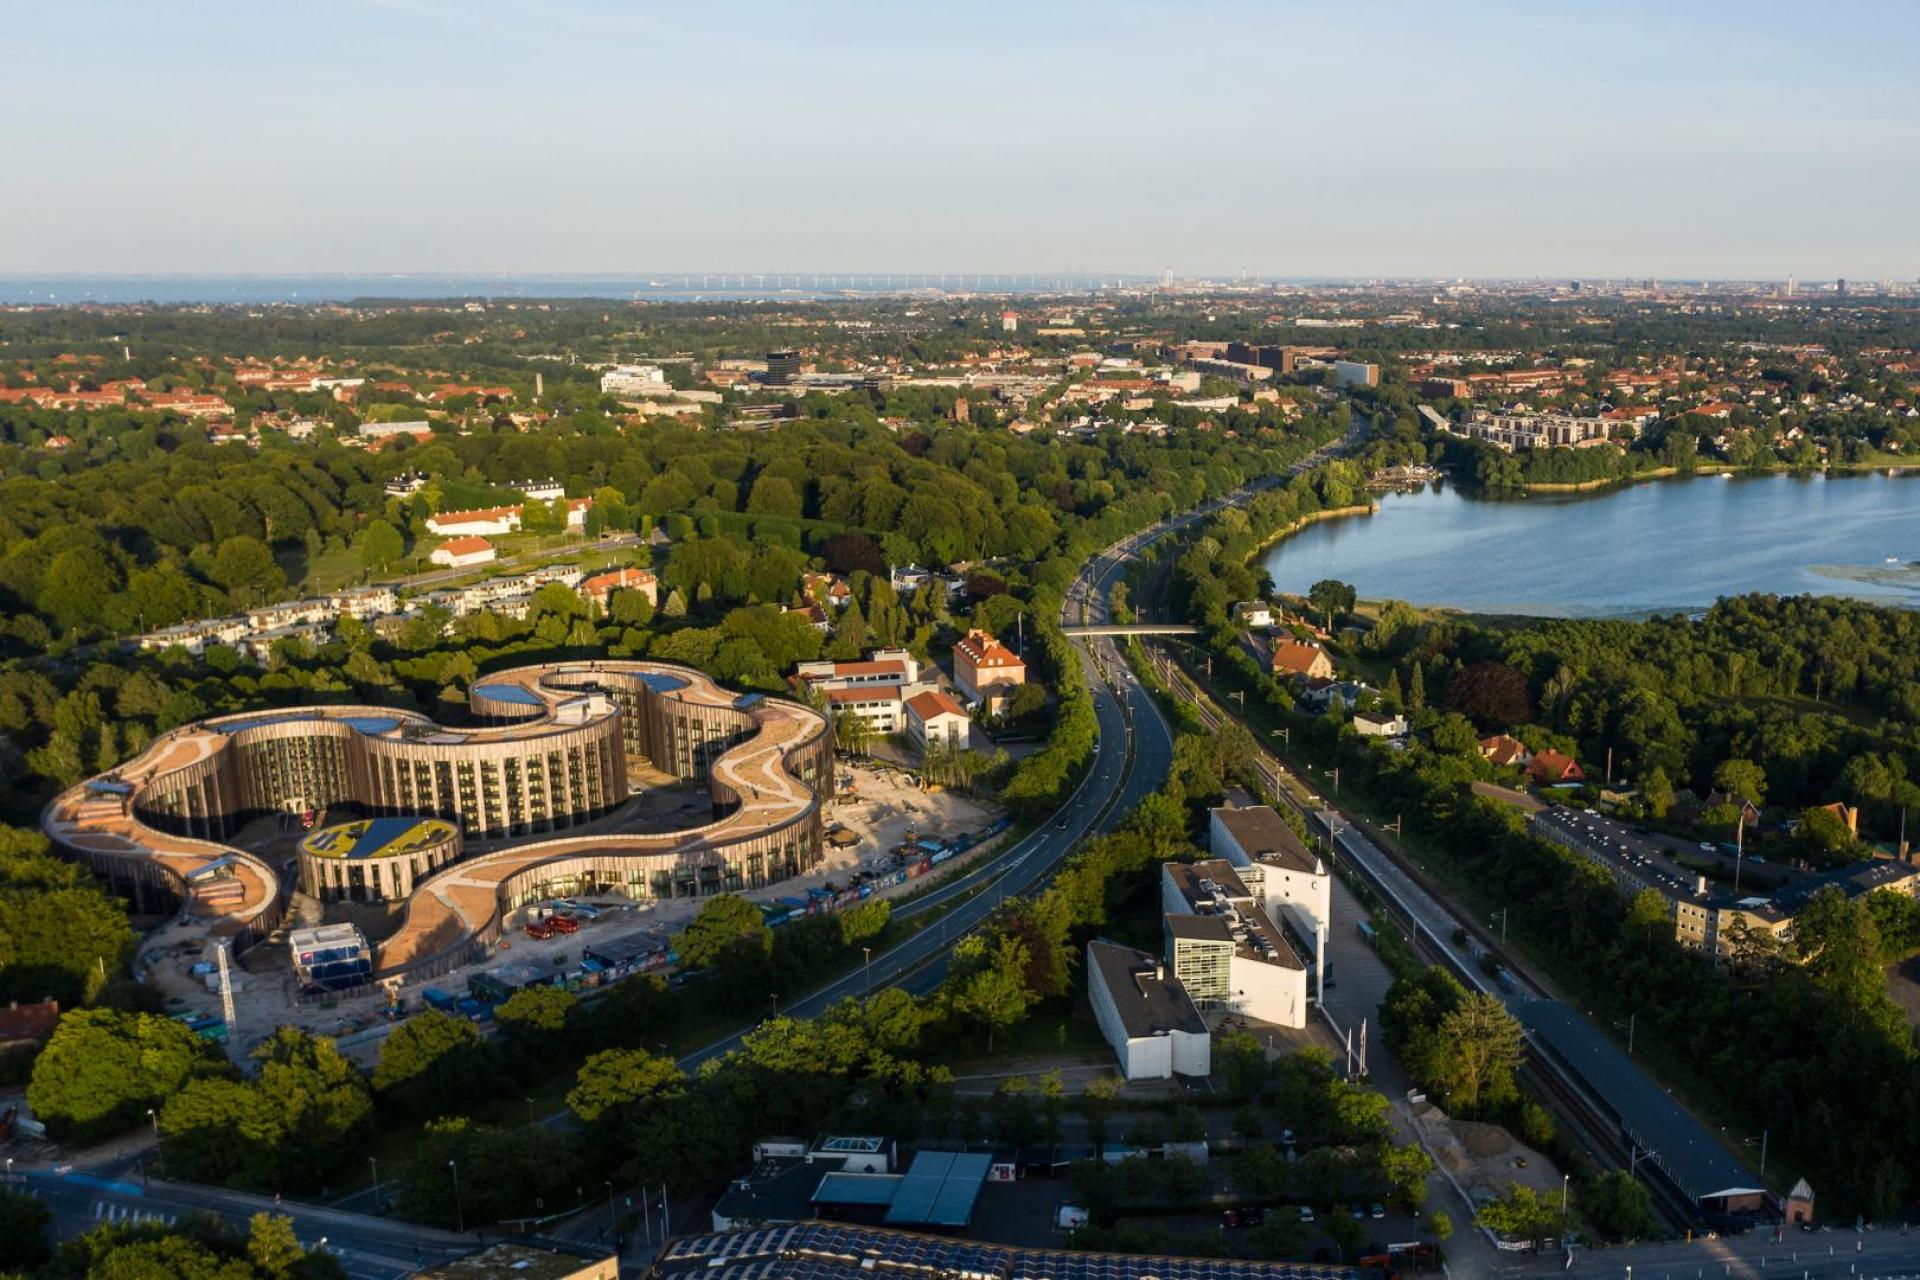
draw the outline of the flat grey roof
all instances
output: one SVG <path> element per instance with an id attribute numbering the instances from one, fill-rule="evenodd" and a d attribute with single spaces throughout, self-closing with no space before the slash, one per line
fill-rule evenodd
<path id="1" fill-rule="evenodd" d="M 1311 874 L 1317 872 L 1319 861 L 1271 806 L 1262 805 L 1237 808 L 1223 807 L 1212 811 L 1235 841 L 1252 859 Z"/>
<path id="2" fill-rule="evenodd" d="M 1129 1037 L 1138 1038 L 1174 1031 L 1205 1035 L 1208 1029 L 1182 983 L 1170 974 L 1156 979 L 1157 958 L 1148 953 L 1103 940 L 1089 942 L 1088 953 L 1093 966 L 1110 995 Z"/>
<path id="3" fill-rule="evenodd" d="M 1560 1001 L 1537 1000 L 1515 1003 L 1513 1013 L 1541 1044 L 1579 1077 L 1616 1120 L 1624 1134 L 1634 1141 L 1683 1193 L 1695 1201 L 1763 1189 L 1763 1183 L 1714 1138 L 1707 1129 L 1578 1012 Z"/>
<path id="4" fill-rule="evenodd" d="M 1170 914 L 1165 917 L 1166 927 L 1176 938 L 1232 944 L 1233 940 L 1230 925 L 1226 917 L 1215 915 L 1192 915 Z"/>

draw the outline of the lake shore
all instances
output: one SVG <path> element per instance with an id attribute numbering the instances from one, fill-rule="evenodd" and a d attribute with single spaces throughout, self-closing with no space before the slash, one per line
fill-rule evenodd
<path id="1" fill-rule="evenodd" d="M 1725 468 L 1634 477 L 1668 480 L 1734 475 L 1744 483 L 1580 485 L 1559 487 L 1559 500 L 1519 501 L 1514 493 L 1480 495 L 1447 483 L 1412 492 L 1381 494 L 1376 502 L 1320 511 L 1277 532 L 1251 557 L 1285 594 L 1303 594 L 1313 582 L 1328 577 L 1351 583 L 1364 600 L 1388 599 L 1500 618 L 1635 618 L 1703 610 L 1721 597 L 1749 594 L 1845 596 L 1894 607 L 1920 608 L 1920 490 L 1906 484 L 1920 469 L 1863 466 L 1810 472 L 1734 473 Z M 1364 513 L 1377 518 L 1350 529 L 1342 517 Z"/>

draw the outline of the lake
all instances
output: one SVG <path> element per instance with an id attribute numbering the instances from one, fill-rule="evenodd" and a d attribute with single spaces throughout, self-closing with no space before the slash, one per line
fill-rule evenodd
<path id="1" fill-rule="evenodd" d="M 1920 604 L 1920 476 L 1876 474 L 1712 476 L 1646 482 L 1611 491 L 1504 498 L 1476 498 L 1444 484 L 1415 492 L 1382 494 L 1377 513 L 1314 523 L 1269 549 L 1262 560 L 1280 591 L 1301 594 L 1323 577 L 1347 581 L 1365 598 L 1393 598 L 1479 612 L 1578 617 L 1633 616 L 1703 608 L 1722 596 L 1750 593 L 1846 595 L 1906 607 Z"/>

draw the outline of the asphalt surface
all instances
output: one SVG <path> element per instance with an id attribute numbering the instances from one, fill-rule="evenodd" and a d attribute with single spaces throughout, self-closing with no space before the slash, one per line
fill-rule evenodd
<path id="1" fill-rule="evenodd" d="M 1111 638 L 1095 636 L 1073 640 L 1093 695 L 1098 732 L 1094 761 L 1063 807 L 1039 827 L 990 860 L 899 909 L 903 919 L 959 901 L 938 924 L 871 958 L 867 965 L 777 1010 L 783 1016 L 812 1018 L 842 1000 L 893 985 L 921 994 L 939 985 L 952 944 L 983 922 L 1009 897 L 1043 888 L 1078 842 L 1117 826 L 1140 799 L 1161 787 L 1171 767 L 1173 733 L 1149 694 L 1135 680 Z M 115 1166 L 65 1172 L 38 1170 L 7 1175 L 19 1188 L 43 1200 L 54 1213 L 53 1232 L 59 1241 L 80 1236 L 102 1221 L 174 1220 L 189 1212 L 212 1213 L 241 1228 L 256 1211 L 289 1215 L 302 1242 L 312 1247 L 324 1239 L 354 1280 L 387 1280 L 469 1251 L 478 1245 L 477 1233 L 461 1235 L 350 1211 L 189 1184 L 127 1180 L 121 1161 Z M 1094 625 L 1109 623 L 1109 592 L 1142 548 L 1227 506 L 1241 503 L 1365 436 L 1366 421 L 1358 416 L 1347 439 L 1328 445 L 1281 475 L 1261 477 L 1226 498 L 1216 499 L 1121 540 L 1093 557 L 1070 588 L 1060 621 Z M 679 1060 L 687 1072 L 740 1046 L 745 1030 L 715 1041 Z M 604 1231 L 597 1208 L 553 1233 L 557 1238 L 589 1238 Z M 563 1123 L 568 1113 L 560 1112 L 542 1123 Z"/>
<path id="2" fill-rule="evenodd" d="M 53 1212 L 52 1234 L 56 1242 L 74 1239 L 104 1223 L 173 1223 L 191 1214 L 212 1214 L 243 1233 L 253 1213 L 269 1212 L 291 1217 L 298 1240 L 310 1248 L 324 1245 L 355 1280 L 388 1280 L 469 1253 L 481 1243 L 476 1232 L 465 1235 L 288 1200 L 284 1201 L 194 1184 L 143 1180 L 137 1175 L 115 1179 L 92 1173 L 33 1170 L 12 1173 L 12 1189 L 40 1199 Z"/>

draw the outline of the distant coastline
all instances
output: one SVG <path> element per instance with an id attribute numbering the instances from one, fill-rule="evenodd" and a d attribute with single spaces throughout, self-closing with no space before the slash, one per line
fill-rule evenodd
<path id="1" fill-rule="evenodd" d="M 644 273 L 486 274 L 421 272 L 415 273 L 167 274 L 0 273 L 0 306 L 86 305 L 295 305 L 357 301 L 537 299 L 633 301 L 759 300 L 792 302 L 937 294 L 1046 294 L 1084 291 L 1110 285 L 1137 283 L 1137 277 L 1125 276 L 856 273 Z"/>

